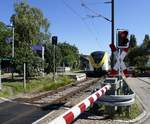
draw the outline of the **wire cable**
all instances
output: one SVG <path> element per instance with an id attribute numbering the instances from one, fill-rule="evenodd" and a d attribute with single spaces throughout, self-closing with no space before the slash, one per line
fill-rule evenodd
<path id="1" fill-rule="evenodd" d="M 95 14 L 95 16 L 88 15 L 88 17 L 92 18 L 99 17 L 103 18 L 104 19 L 109 22 L 113 22 L 111 20 L 104 16 L 98 13 L 92 9 L 87 6 L 83 1 L 84 0 L 80 0 L 81 2 L 81 6 Z"/>
<path id="2" fill-rule="evenodd" d="M 87 29 L 93 36 L 94 37 L 96 38 L 94 38 L 97 42 L 98 38 L 94 36 L 94 33 L 90 26 L 86 23 L 84 18 L 73 9 L 65 0 L 62 0 L 62 1 L 67 8 L 79 18 L 81 19 L 81 20 L 84 24 Z"/>

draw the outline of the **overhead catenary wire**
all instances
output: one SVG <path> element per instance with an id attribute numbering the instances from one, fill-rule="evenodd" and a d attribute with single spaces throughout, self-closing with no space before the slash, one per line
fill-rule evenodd
<path id="1" fill-rule="evenodd" d="M 81 16 L 78 12 L 69 5 L 66 0 L 62 0 L 62 1 L 66 7 L 80 19 L 84 24 L 87 29 L 93 36 L 94 37 L 95 37 L 95 39 L 97 42 L 99 46 L 98 40 L 99 39 L 93 35 L 95 34 L 91 28 L 87 23 L 85 20 L 85 18 Z"/>
<path id="2" fill-rule="evenodd" d="M 86 15 L 91 18 L 100 17 L 104 19 L 109 22 L 113 22 L 111 20 L 99 13 L 90 8 L 85 4 L 83 0 L 79 0 L 81 1 L 81 6 L 93 13 L 96 15 Z"/>

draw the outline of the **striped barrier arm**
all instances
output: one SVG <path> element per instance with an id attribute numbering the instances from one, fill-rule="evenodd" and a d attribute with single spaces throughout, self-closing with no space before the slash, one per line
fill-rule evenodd
<path id="1" fill-rule="evenodd" d="M 85 99 L 78 104 L 73 107 L 63 114 L 56 118 L 47 124 L 69 124 L 73 122 L 74 119 L 75 121 L 75 117 L 76 118 L 90 106 L 99 98 L 106 93 L 106 91 L 110 89 L 110 85 L 106 85 L 100 89 Z"/>

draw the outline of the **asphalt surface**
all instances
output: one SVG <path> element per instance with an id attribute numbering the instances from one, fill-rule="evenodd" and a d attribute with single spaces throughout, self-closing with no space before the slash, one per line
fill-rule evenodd
<path id="1" fill-rule="evenodd" d="M 128 85 L 133 89 L 140 99 L 142 103 L 144 106 L 146 113 L 147 111 L 147 116 L 146 114 L 145 118 L 143 118 L 142 124 L 150 124 L 150 77 L 141 77 L 137 78 L 130 78 L 126 79 L 128 80 Z"/>
<path id="2" fill-rule="evenodd" d="M 0 124 L 30 124 L 38 119 L 42 117 L 48 113 L 49 113 L 49 110 L 46 110 L 36 106 L 28 105 L 15 102 L 7 101 L 3 101 L 5 102 L 0 103 Z"/>

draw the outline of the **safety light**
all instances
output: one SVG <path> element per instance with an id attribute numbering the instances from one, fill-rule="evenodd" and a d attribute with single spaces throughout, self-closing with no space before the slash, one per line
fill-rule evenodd
<path id="1" fill-rule="evenodd" d="M 117 43 L 118 48 L 124 48 L 128 47 L 128 41 L 129 43 L 128 36 L 128 31 L 124 30 L 125 31 L 118 31 L 117 37 L 118 45 Z"/>

